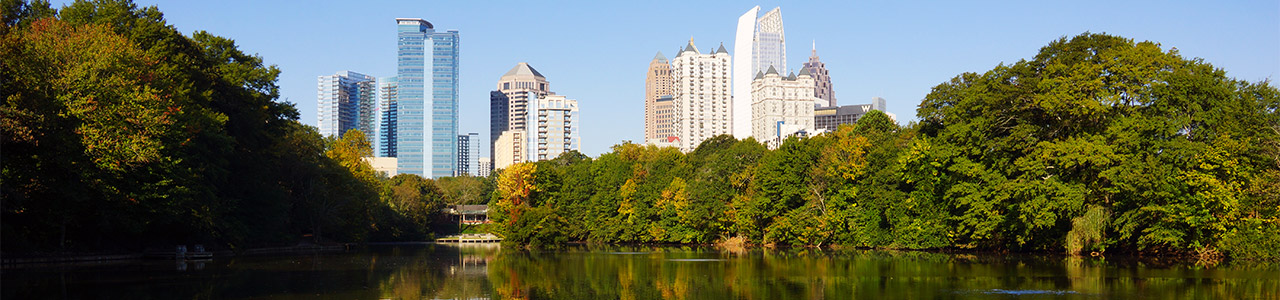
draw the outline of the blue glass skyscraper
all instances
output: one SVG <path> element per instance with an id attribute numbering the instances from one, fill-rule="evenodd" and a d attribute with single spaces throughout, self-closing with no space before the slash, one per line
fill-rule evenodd
<path id="1" fill-rule="evenodd" d="M 397 96 L 397 168 L 400 173 L 415 174 L 434 178 L 452 176 L 457 168 L 458 80 L 459 31 L 435 32 L 433 25 L 425 20 L 413 18 L 397 18 L 398 41 L 397 64 L 398 91 Z"/>

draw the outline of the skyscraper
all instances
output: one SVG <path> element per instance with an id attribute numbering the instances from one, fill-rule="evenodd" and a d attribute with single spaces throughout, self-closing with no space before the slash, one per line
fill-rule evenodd
<path id="1" fill-rule="evenodd" d="M 836 107 L 837 103 L 830 77 L 824 63 L 820 61 L 816 51 L 816 41 L 808 61 L 803 64 L 803 69 L 807 70 L 810 75 L 813 76 L 815 88 L 815 95 L 818 99 L 817 106 L 822 107 Z"/>
<path id="2" fill-rule="evenodd" d="M 740 16 L 735 37 L 735 55 L 736 59 L 733 63 L 735 80 L 733 84 L 733 109 L 734 115 L 733 134 L 740 139 L 751 135 L 751 84 L 752 74 L 766 71 L 771 66 L 777 69 L 786 69 L 786 54 L 785 37 L 780 7 L 775 8 L 758 17 L 759 5 Z"/>
<path id="3" fill-rule="evenodd" d="M 692 151 L 703 141 L 717 135 L 733 133 L 733 125 L 737 118 L 732 111 L 730 63 L 732 58 L 722 44 L 717 50 L 704 54 L 699 53 L 691 38 L 688 44 L 672 61 L 674 86 L 672 105 L 674 111 L 673 126 L 674 136 L 679 139 L 679 148 L 686 153 Z"/>
<path id="4" fill-rule="evenodd" d="M 666 57 L 659 51 L 650 62 L 646 78 L 645 111 L 645 141 L 667 137 L 667 134 L 661 132 L 663 126 L 669 126 L 670 121 L 669 114 L 663 114 L 664 110 L 669 109 L 669 107 L 660 107 L 659 99 L 665 96 L 669 97 L 672 93 L 672 68 Z M 665 120 L 662 116 L 668 116 Z"/>
<path id="5" fill-rule="evenodd" d="M 397 18 L 398 37 L 397 96 L 397 152 L 399 172 L 434 177 L 453 176 L 457 166 L 457 139 L 459 35 L 457 29 L 444 32 L 436 32 L 432 24 L 422 19 L 410 18 Z"/>
<path id="6" fill-rule="evenodd" d="M 533 151 L 531 159 L 537 161 L 553 159 L 566 152 L 580 149 L 580 136 L 578 124 L 578 101 L 567 98 L 561 95 L 547 95 L 537 99 L 534 109 L 529 115 L 531 127 L 535 127 L 530 136 L 530 147 Z"/>
<path id="7" fill-rule="evenodd" d="M 812 132 L 814 128 L 814 103 L 816 98 L 812 92 L 814 84 L 812 78 L 806 69 L 802 69 L 799 75 L 793 74 L 782 76 L 771 66 L 766 72 L 756 74 L 752 82 L 753 96 L 752 114 L 753 136 L 757 140 L 771 147 L 778 147 L 786 137 L 799 132 Z"/>
<path id="8" fill-rule="evenodd" d="M 464 135 L 458 135 L 458 167 L 456 176 L 462 176 L 466 175 L 475 176 L 477 175 L 479 152 L 479 137 L 478 133 L 469 133 Z"/>
<path id="9" fill-rule="evenodd" d="M 521 62 L 500 77 L 496 89 L 490 93 L 490 156 L 495 168 L 503 168 L 510 164 L 524 162 L 528 155 L 525 143 L 512 141 L 523 141 L 527 138 L 525 134 L 528 129 L 527 122 L 531 101 L 549 94 L 549 81 L 527 63 Z M 508 137 L 504 148 L 498 149 L 499 143 L 503 141 L 504 134 Z M 520 131 L 505 134 L 506 131 Z"/>
<path id="10" fill-rule="evenodd" d="M 359 129 L 370 138 L 371 144 L 374 140 L 374 127 L 376 99 L 375 82 L 373 77 L 350 71 L 342 71 L 332 75 L 326 75 L 318 76 L 318 129 L 323 136 L 340 136 L 351 129 Z"/>
<path id="11" fill-rule="evenodd" d="M 397 130 L 398 124 L 397 89 L 398 89 L 396 77 L 384 77 L 378 79 L 378 86 L 381 111 L 378 151 L 379 157 L 397 157 Z"/>

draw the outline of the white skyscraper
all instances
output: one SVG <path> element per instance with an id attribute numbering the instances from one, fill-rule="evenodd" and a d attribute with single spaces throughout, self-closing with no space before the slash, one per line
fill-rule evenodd
<path id="1" fill-rule="evenodd" d="M 674 112 L 673 122 L 674 136 L 679 139 L 678 144 L 680 149 L 685 152 L 693 151 L 703 141 L 717 135 L 733 133 L 733 126 L 737 117 L 732 112 L 733 105 L 730 87 L 731 79 L 730 69 L 731 57 L 722 44 L 717 50 L 705 54 L 699 53 L 692 40 L 672 61 L 674 89 L 672 108 Z"/>
<path id="2" fill-rule="evenodd" d="M 733 63 L 733 112 L 734 116 L 733 131 L 734 136 L 738 138 L 744 138 L 752 135 L 751 114 L 751 107 L 752 103 L 751 88 L 752 75 L 767 70 L 770 66 L 782 70 L 787 69 L 785 39 L 782 19 L 779 6 L 757 18 L 760 9 L 757 5 L 739 17 L 735 39 L 735 59 Z"/>
<path id="3" fill-rule="evenodd" d="M 547 95 L 537 99 L 529 113 L 529 124 L 536 129 L 529 134 L 529 144 L 527 148 L 532 151 L 529 156 L 529 161 L 537 161 L 553 159 L 566 152 L 573 150 L 580 150 L 578 122 L 578 100 L 567 99 L 564 95 Z"/>

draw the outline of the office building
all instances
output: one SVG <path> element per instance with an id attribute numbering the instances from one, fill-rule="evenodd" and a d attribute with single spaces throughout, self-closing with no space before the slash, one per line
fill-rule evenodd
<path id="1" fill-rule="evenodd" d="M 786 56 L 785 37 L 780 7 L 767 12 L 762 16 L 757 16 L 761 7 L 755 6 L 739 17 L 735 36 L 734 53 L 736 59 L 733 63 L 733 111 L 734 117 L 733 132 L 735 137 L 744 138 L 752 134 L 751 99 L 751 82 L 754 74 L 766 71 L 771 66 L 777 69 L 787 69 Z"/>
<path id="2" fill-rule="evenodd" d="M 834 131 L 842 124 L 854 124 L 863 116 L 872 110 L 880 110 L 890 117 L 896 123 L 896 115 L 886 110 L 886 101 L 882 98 L 873 96 L 871 104 L 848 105 L 835 107 L 826 107 L 815 109 L 814 115 L 815 133 Z"/>
<path id="3" fill-rule="evenodd" d="M 664 134 L 663 124 L 669 127 L 671 121 L 669 113 L 664 114 L 664 109 L 660 99 L 666 96 L 668 101 L 672 92 L 672 68 L 668 59 L 659 51 L 650 62 L 646 78 L 645 109 L 645 140 L 664 138 L 670 133 L 668 128 Z M 665 109 L 669 111 L 669 100 Z"/>
<path id="4" fill-rule="evenodd" d="M 493 145 L 495 153 L 501 153 L 495 156 L 493 163 L 493 170 L 503 169 L 511 165 L 527 161 L 527 154 L 524 149 L 527 143 L 526 129 L 509 129 L 502 132 L 496 140 Z"/>
<path id="5" fill-rule="evenodd" d="M 813 75 L 815 95 L 818 99 L 817 106 L 822 107 L 833 107 L 837 106 L 837 102 L 834 91 L 828 71 L 824 63 L 819 60 L 819 56 L 816 53 L 816 43 L 815 41 L 809 60 L 803 64 L 803 69 L 807 70 L 812 77 Z"/>
<path id="6" fill-rule="evenodd" d="M 378 79 L 378 87 L 380 103 L 379 120 L 380 127 L 378 133 L 379 141 L 377 145 L 377 156 L 382 157 L 397 157 L 396 149 L 398 120 L 397 99 L 397 90 L 396 77 L 384 77 Z"/>
<path id="7" fill-rule="evenodd" d="M 523 140 L 528 129 L 528 119 L 531 102 L 543 96 L 550 94 L 550 84 L 545 77 L 527 63 L 521 62 L 499 78 L 496 90 L 490 92 L 490 159 L 493 163 L 495 169 L 500 169 L 512 164 L 527 161 L 528 150 L 526 143 L 509 140 L 503 140 L 503 136 Z M 506 131 L 518 130 L 522 132 L 512 132 L 508 136 Z M 500 143 L 505 148 L 499 149 Z"/>
<path id="8" fill-rule="evenodd" d="M 732 58 L 722 44 L 717 50 L 704 54 L 699 52 L 691 38 L 688 45 L 678 53 L 672 61 L 674 86 L 672 103 L 673 117 L 673 136 L 679 139 L 680 150 L 687 152 L 692 151 L 703 141 L 717 135 L 733 133 L 734 115 L 732 111 L 733 106 L 730 86 L 731 82 L 730 65 Z"/>
<path id="9" fill-rule="evenodd" d="M 478 170 L 479 146 L 479 137 L 478 133 L 469 133 L 464 135 L 458 135 L 458 167 L 456 176 L 476 176 Z"/>
<path id="10" fill-rule="evenodd" d="M 487 157 L 482 157 L 478 159 L 478 166 L 476 176 L 479 177 L 488 177 L 493 170 L 493 165 L 491 160 Z"/>
<path id="11" fill-rule="evenodd" d="M 397 102 L 396 151 L 399 173 L 415 174 L 434 178 L 452 176 L 457 168 L 458 81 L 459 35 L 457 30 L 436 32 L 433 24 L 421 19 L 411 18 L 397 18 L 398 43 L 397 62 Z"/>
<path id="12" fill-rule="evenodd" d="M 350 71 L 342 71 L 332 75 L 318 76 L 318 129 L 323 136 L 330 136 L 339 137 L 352 129 L 358 129 L 365 133 L 372 143 L 376 142 L 374 123 L 376 102 L 375 79 L 370 76 Z"/>
<path id="13" fill-rule="evenodd" d="M 779 146 L 786 137 L 796 134 L 805 134 L 814 130 L 814 103 L 816 98 L 813 93 L 814 81 L 806 69 L 802 69 L 800 74 L 789 74 L 785 77 L 780 75 L 775 68 L 771 67 L 766 71 L 758 74 L 752 80 L 752 113 L 753 137 L 758 141 L 764 142 L 772 148 Z"/>

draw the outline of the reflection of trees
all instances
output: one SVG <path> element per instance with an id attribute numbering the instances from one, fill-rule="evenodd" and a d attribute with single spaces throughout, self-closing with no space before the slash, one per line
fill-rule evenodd
<path id="1" fill-rule="evenodd" d="M 1198 269 L 1194 266 L 1178 265 L 1168 269 L 1148 267 L 1141 262 L 1120 262 L 1113 260 L 1056 256 L 1001 257 L 997 255 L 956 255 L 935 253 L 855 250 L 840 251 L 796 250 L 750 250 L 745 253 L 720 252 L 707 249 L 636 247 L 575 249 L 560 253 L 504 253 L 489 263 L 489 280 L 503 299 L 609 299 L 833 299 L 899 297 L 908 298 L 951 298 L 968 293 L 979 294 L 1000 290 L 1068 291 L 1089 295 L 1139 295 L 1158 298 L 1237 298 L 1279 288 L 1275 279 L 1259 280 L 1280 274 L 1274 266 L 1257 271 L 1261 272 Z"/>
<path id="2" fill-rule="evenodd" d="M 1263 262 L 1227 262 L 1212 268 L 1168 261 L 1058 256 L 1003 256 L 991 254 L 959 255 L 934 253 L 855 250 L 751 250 L 732 252 L 690 247 L 579 247 L 557 252 L 506 251 L 493 248 L 430 245 L 372 248 L 365 253 L 242 258 L 210 261 L 204 270 L 174 273 L 172 262 L 159 262 L 145 267 L 79 270 L 43 276 L 20 270 L 6 270 L 0 299 L 52 299 L 65 292 L 67 298 L 148 298 L 171 299 L 200 298 L 309 298 L 319 294 L 327 298 L 360 299 L 466 299 L 485 298 L 508 299 L 751 299 L 964 298 L 966 293 L 985 293 L 995 289 L 1068 291 L 1112 298 L 1236 299 L 1256 297 L 1280 289 L 1280 266 Z M 147 282 L 145 290 L 127 288 L 128 282 Z"/>

